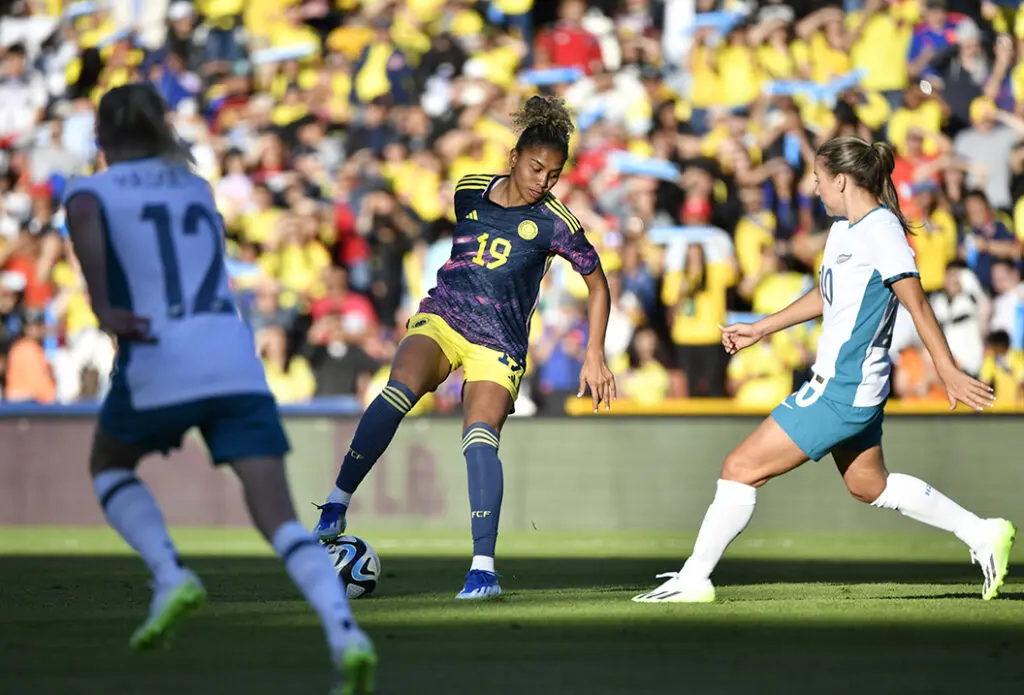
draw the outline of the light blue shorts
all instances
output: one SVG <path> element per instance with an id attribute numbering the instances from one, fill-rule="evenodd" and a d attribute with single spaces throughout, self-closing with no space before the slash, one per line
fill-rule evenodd
<path id="1" fill-rule="evenodd" d="M 881 443 L 884 414 L 884 404 L 867 407 L 856 407 L 840 403 L 825 396 L 817 387 L 822 381 L 813 384 L 809 381 L 788 397 L 772 411 L 771 415 L 784 431 L 811 460 L 818 461 L 837 448 L 855 452 L 864 451 Z M 812 377 L 815 381 L 821 377 Z"/>
<path id="2" fill-rule="evenodd" d="M 219 396 L 157 408 L 137 410 L 132 407 L 127 388 L 115 378 L 98 416 L 100 429 L 113 439 L 140 447 L 145 453 L 158 452 L 165 454 L 180 447 L 187 432 L 194 427 L 199 429 L 214 462 L 218 464 L 252 458 L 269 458 L 283 456 L 289 452 L 290 445 L 281 423 L 276 403 L 272 396 L 260 393 Z"/>

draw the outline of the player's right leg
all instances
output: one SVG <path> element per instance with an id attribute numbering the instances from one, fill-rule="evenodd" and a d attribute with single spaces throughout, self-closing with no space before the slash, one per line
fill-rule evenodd
<path id="1" fill-rule="evenodd" d="M 983 519 L 964 508 L 924 481 L 910 475 L 887 472 L 880 443 L 881 433 L 879 427 L 877 432 L 866 433 L 869 437 L 851 441 L 833 452 L 833 458 L 851 494 L 857 499 L 878 508 L 895 510 L 914 520 L 952 533 L 970 549 L 972 560 L 980 565 L 983 573 L 982 599 L 989 600 L 996 597 L 1007 575 L 1010 555 L 1016 531 L 1012 522 L 997 518 Z"/>
<path id="2" fill-rule="evenodd" d="M 153 576 L 153 596 L 148 616 L 130 638 L 130 648 L 140 651 L 160 647 L 167 643 L 176 624 L 184 617 L 204 604 L 207 594 L 197 576 L 182 563 L 168 532 L 162 513 L 156 501 L 144 483 L 136 477 L 135 470 L 140 459 L 152 449 L 141 444 L 122 441 L 105 433 L 102 425 L 97 425 L 90 460 L 90 466 L 95 493 L 110 525 L 143 559 Z"/>
<path id="3" fill-rule="evenodd" d="M 352 441 L 343 461 L 333 489 L 320 509 L 321 515 L 314 532 L 321 541 L 331 540 L 341 535 L 346 527 L 346 513 L 353 494 L 379 458 L 390 444 L 402 420 L 424 394 L 435 390 L 447 377 L 453 368 L 453 361 L 442 348 L 443 336 L 429 331 L 435 327 L 430 323 L 416 326 L 417 316 L 410 320 L 413 327 L 399 346 L 386 387 L 369 405 L 361 418 Z"/>
<path id="4" fill-rule="evenodd" d="M 746 527 L 753 515 L 756 499 L 756 490 L 769 480 L 796 468 L 809 458 L 780 425 L 774 416 L 769 416 L 725 459 L 714 499 L 703 520 L 691 555 L 680 571 L 659 575 L 665 582 L 653 590 L 633 597 L 633 601 L 644 603 L 675 602 L 706 603 L 715 601 L 715 589 L 710 580 L 711 575 L 729 545 Z"/>
<path id="5" fill-rule="evenodd" d="M 464 384 L 463 399 L 464 414 L 463 451 L 466 460 L 473 543 L 473 555 L 470 569 L 464 579 L 464 586 L 455 598 L 466 600 L 494 598 L 502 593 L 495 567 L 495 554 L 503 491 L 503 471 L 498 452 L 502 427 L 512 409 L 517 388 L 510 389 L 504 385 L 509 380 L 505 379 L 500 383 L 488 380 L 468 381 Z M 477 378 L 473 368 L 480 372 L 475 362 L 467 361 L 467 380 Z"/>

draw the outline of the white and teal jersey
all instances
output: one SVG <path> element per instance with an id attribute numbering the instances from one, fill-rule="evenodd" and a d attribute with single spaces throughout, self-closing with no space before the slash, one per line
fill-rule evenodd
<path id="1" fill-rule="evenodd" d="M 823 300 L 823 323 L 813 370 L 821 380 L 812 379 L 810 388 L 833 401 L 855 407 L 869 407 L 883 403 L 889 394 L 891 365 L 888 351 L 892 337 L 899 302 L 890 285 L 900 279 L 918 275 L 913 253 L 897 217 L 882 206 L 870 212 L 855 224 L 843 220 L 833 223 L 827 239 L 820 276 L 820 290 Z"/>
<path id="2" fill-rule="evenodd" d="M 133 408 L 149 409 L 220 396 L 269 393 L 263 368 L 255 349 L 252 331 L 238 313 L 229 286 L 225 263 L 223 224 L 207 182 L 187 169 L 155 158 L 114 164 L 101 174 L 71 180 L 64 197 L 64 204 L 77 195 L 88 194 L 99 200 L 106 226 L 108 291 L 111 303 L 150 320 L 156 344 L 128 343 L 120 344 L 113 387 L 127 389 Z"/>

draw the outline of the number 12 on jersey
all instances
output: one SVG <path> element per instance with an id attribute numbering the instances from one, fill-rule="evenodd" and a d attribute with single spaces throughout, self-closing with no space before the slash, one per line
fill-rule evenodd
<path id="1" fill-rule="evenodd" d="M 200 226 L 204 224 L 211 232 L 213 247 L 212 258 L 192 303 L 190 314 L 219 313 L 232 313 L 236 310 L 232 298 L 217 297 L 223 279 L 224 265 L 222 244 L 217 217 L 208 207 L 194 202 L 186 208 L 183 220 L 183 233 L 187 236 L 197 236 L 200 231 Z M 152 224 L 156 230 L 159 252 L 164 271 L 164 282 L 169 318 L 180 319 L 186 314 L 178 257 L 174 243 L 171 212 L 166 204 L 150 204 L 143 208 L 141 219 Z"/>

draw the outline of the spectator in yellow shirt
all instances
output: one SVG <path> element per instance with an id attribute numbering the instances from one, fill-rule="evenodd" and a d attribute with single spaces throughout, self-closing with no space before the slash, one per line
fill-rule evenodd
<path id="1" fill-rule="evenodd" d="M 658 338 L 651 328 L 640 328 L 633 337 L 633 359 L 630 367 L 619 379 L 621 392 L 625 398 L 646 405 L 654 405 L 669 396 L 670 376 L 668 371 L 657 358 Z"/>
<path id="2" fill-rule="evenodd" d="M 268 385 L 278 403 L 295 403 L 309 400 L 314 396 L 316 389 L 315 377 L 306 359 L 298 355 L 288 358 L 287 338 L 283 329 L 278 326 L 267 326 L 256 337 L 257 350 L 263 361 Z"/>
<path id="3" fill-rule="evenodd" d="M 1011 350 L 1010 338 L 1006 331 L 1000 330 L 991 333 L 986 340 L 986 352 L 979 378 L 993 387 L 995 391 L 995 407 L 1012 407 L 1024 405 L 1024 353 L 1020 350 Z"/>
<path id="4" fill-rule="evenodd" d="M 939 192 L 934 186 L 923 185 L 914 189 L 914 201 L 921 212 L 922 221 L 908 240 L 915 252 L 915 258 L 920 274 L 922 287 L 927 294 L 943 290 L 946 266 L 956 258 L 958 250 L 958 230 L 953 216 L 943 207 L 939 205 Z"/>
<path id="5" fill-rule="evenodd" d="M 775 348 L 780 333 L 773 335 L 768 341 L 761 341 L 756 345 L 735 355 L 729 362 L 727 373 L 727 394 L 743 407 L 770 409 L 786 398 L 793 390 L 793 371 Z"/>
<path id="6" fill-rule="evenodd" d="M 776 241 L 775 236 L 777 224 L 774 214 L 769 210 L 764 210 L 764 192 L 762 186 L 744 186 L 740 191 L 740 199 L 746 214 L 738 221 L 734 235 L 737 257 L 742 278 L 758 275 L 761 268 L 763 249 L 775 246 Z"/>
<path id="7" fill-rule="evenodd" d="M 728 288 L 734 283 L 735 270 L 732 263 L 725 261 L 707 263 L 703 246 L 698 242 L 687 247 L 685 264 L 682 270 L 667 273 L 663 288 L 663 301 L 668 312 L 672 339 L 676 347 L 676 363 L 686 379 L 688 396 L 725 397 L 725 378 L 728 356 L 722 348 L 719 326 L 725 324 Z"/>
<path id="8" fill-rule="evenodd" d="M 799 71 L 805 78 L 809 77 L 812 81 L 823 84 L 850 71 L 852 67 L 850 55 L 850 42 L 844 31 L 844 13 L 841 8 L 829 7 L 815 11 L 797 23 L 795 30 L 798 37 L 793 49 Z"/>

